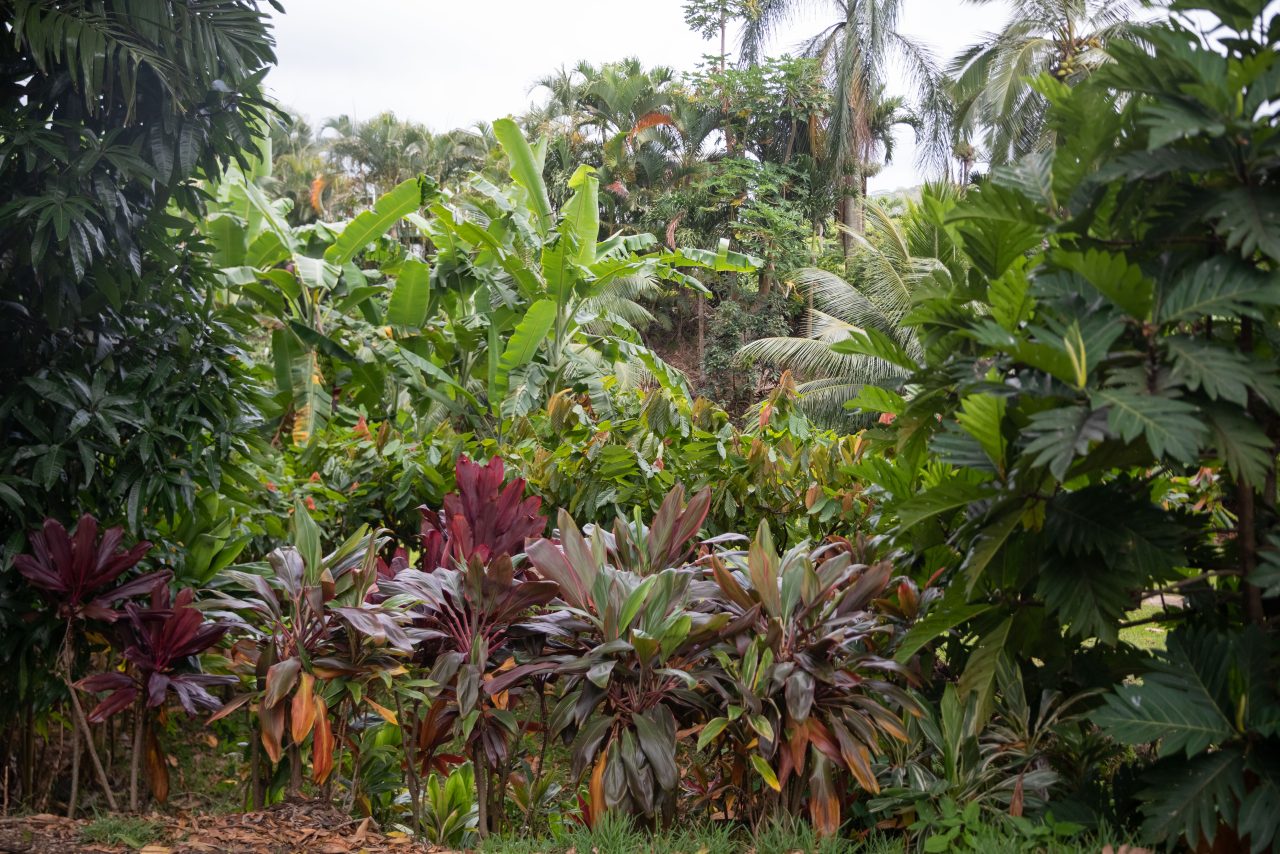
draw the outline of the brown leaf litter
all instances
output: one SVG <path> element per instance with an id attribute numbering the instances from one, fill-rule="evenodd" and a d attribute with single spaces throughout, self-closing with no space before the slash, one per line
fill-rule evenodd
<path id="1" fill-rule="evenodd" d="M 445 850 L 412 841 L 403 834 L 393 831 L 384 832 L 370 819 L 353 819 L 329 804 L 311 801 L 282 803 L 258 812 L 225 815 L 189 814 L 170 815 L 155 813 L 143 817 L 155 827 L 162 839 L 141 849 L 142 854 L 255 854 L 420 854 Z M 82 830 L 93 821 L 45 814 L 0 819 L 0 854 L 59 854 L 72 851 L 106 854 L 136 850 L 128 846 L 86 842 Z"/>

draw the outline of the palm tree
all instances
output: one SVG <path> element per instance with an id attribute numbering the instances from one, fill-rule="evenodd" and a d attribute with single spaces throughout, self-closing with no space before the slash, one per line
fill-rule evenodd
<path id="1" fill-rule="evenodd" d="M 370 200 L 388 191 L 403 180 L 426 171 L 427 155 L 431 134 L 423 125 L 397 118 L 393 113 L 383 112 L 363 122 L 345 114 L 326 120 L 322 133 L 329 153 L 335 163 L 361 182 L 367 184 Z"/>
<path id="2" fill-rule="evenodd" d="M 871 327 L 890 336 L 918 359 L 923 354 L 914 330 L 902 324 L 917 295 L 927 289 L 948 288 L 965 274 L 962 255 L 945 231 L 935 225 L 936 217 L 924 218 L 919 207 L 909 204 L 905 216 L 896 219 L 879 203 L 867 202 L 868 235 L 853 235 L 857 250 L 853 260 L 851 281 L 817 267 L 802 269 L 793 276 L 793 285 L 810 301 L 801 336 L 773 337 L 754 340 L 740 349 L 737 357 L 745 364 L 761 363 L 791 372 L 800 379 L 801 407 L 816 421 L 834 427 L 850 427 L 850 417 L 843 406 L 866 384 L 897 386 L 906 378 L 900 368 L 873 357 L 837 354 L 830 348 L 854 331 Z M 923 192 L 944 209 L 956 202 L 949 185 L 929 186 Z"/>
<path id="3" fill-rule="evenodd" d="M 904 0 L 830 0 L 839 18 L 804 45 L 804 54 L 818 59 L 825 68 L 833 94 L 832 110 L 827 129 L 826 165 L 829 178 L 841 186 L 841 218 L 849 230 L 844 242 L 849 253 L 855 245 L 852 235 L 860 232 L 862 175 L 871 164 L 868 155 L 876 150 L 874 125 L 888 78 L 888 66 L 896 61 L 907 73 L 916 100 L 915 125 L 921 145 L 920 162 L 941 168 L 949 152 L 947 103 L 944 80 L 928 48 L 897 30 Z M 757 63 L 775 30 L 802 5 L 802 0 L 760 0 L 754 14 L 747 16 L 742 32 L 740 61 L 745 64 Z"/>
<path id="4" fill-rule="evenodd" d="M 1015 0 L 1012 16 L 1003 28 L 961 52 L 947 69 L 954 79 L 955 123 L 957 138 L 962 144 L 976 137 L 992 166 L 1008 163 L 1046 143 L 1044 124 L 1046 101 L 1029 82 L 1044 72 L 1073 84 L 1110 59 L 1105 49 L 1113 40 L 1134 38 L 1133 21 L 1139 7 L 1137 0 Z M 968 0 L 975 5 L 989 6 L 994 0 Z"/>
<path id="5" fill-rule="evenodd" d="M 291 200 L 292 206 L 287 218 L 291 225 L 301 225 L 323 218 L 331 218 L 335 211 L 347 211 L 355 200 L 351 196 L 352 187 L 346 175 L 337 170 L 326 156 L 324 147 L 316 137 L 309 123 L 300 117 L 290 115 L 272 120 L 269 124 L 272 159 L 271 176 L 266 179 L 272 194 Z"/>
<path id="6" fill-rule="evenodd" d="M 597 66 L 582 61 L 571 69 L 564 68 L 536 82 L 534 89 L 545 88 L 551 94 L 546 104 L 527 115 L 525 124 L 537 132 L 549 132 L 553 147 L 552 162 L 569 166 L 585 160 L 597 165 L 606 203 L 616 225 L 637 205 L 636 190 L 656 184 L 668 174 L 668 148 L 674 145 L 683 152 L 701 144 L 710 130 L 705 133 L 691 121 L 685 128 L 687 134 L 678 140 L 657 129 L 672 126 L 677 97 L 674 71 L 662 66 L 646 69 L 636 57 Z"/>

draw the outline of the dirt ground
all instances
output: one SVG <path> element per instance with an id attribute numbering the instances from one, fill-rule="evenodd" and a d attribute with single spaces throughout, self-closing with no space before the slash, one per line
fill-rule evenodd
<path id="1" fill-rule="evenodd" d="M 414 844 L 402 835 L 381 832 L 370 820 L 354 820 L 327 805 L 303 802 L 281 804 L 260 812 L 231 815 L 176 815 L 153 814 L 142 817 L 159 831 L 160 839 L 140 849 L 123 844 L 113 845 L 87 841 L 83 832 L 93 822 L 84 819 L 76 820 L 46 814 L 0 819 L 0 854 L 60 854 L 64 852 L 98 852 L 102 854 L 140 850 L 144 854 L 182 854 L 234 852 L 249 854 L 292 854 L 299 851 L 309 854 L 418 854 L 443 850 Z"/>

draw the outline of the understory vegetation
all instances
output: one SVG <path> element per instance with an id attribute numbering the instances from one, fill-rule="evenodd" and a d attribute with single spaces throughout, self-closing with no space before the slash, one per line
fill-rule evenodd
<path id="1" fill-rule="evenodd" d="M 1280 540 L 1276 501 L 1280 414 L 1280 13 L 1261 0 L 1180 0 L 1139 11 L 1128 3 L 1015 3 L 1007 27 L 944 67 L 896 30 L 901 2 L 849 2 L 799 57 L 765 58 L 769 36 L 797 4 L 689 1 L 685 23 L 721 46 L 702 68 L 682 74 L 628 60 L 549 74 L 526 114 L 441 134 L 391 116 L 329 119 L 319 134 L 262 95 L 274 57 L 268 13 L 252 0 L 23 1 L 6 4 L 0 43 L 0 341 L 0 664 L 4 810 L 85 818 L 83 842 L 141 847 L 161 837 L 147 810 L 256 811 L 284 801 L 316 803 L 423 844 L 486 851 L 1093 851 L 1121 843 L 1197 851 L 1273 851 L 1280 840 Z M 870 198 L 866 181 L 890 158 L 896 125 L 912 127 L 933 181 L 898 197 Z M 891 93 L 893 63 L 912 66 L 910 92 Z"/>

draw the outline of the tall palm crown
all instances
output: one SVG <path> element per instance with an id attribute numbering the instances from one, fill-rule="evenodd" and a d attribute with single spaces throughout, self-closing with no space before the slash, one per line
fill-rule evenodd
<path id="1" fill-rule="evenodd" d="M 791 372 L 800 379 L 801 407 L 816 421 L 834 427 L 851 427 L 844 403 L 856 397 L 863 384 L 899 386 L 905 377 L 901 369 L 874 357 L 838 354 L 830 348 L 857 330 L 873 328 L 891 337 L 918 359 L 922 349 L 914 331 L 901 323 L 919 296 L 930 290 L 947 289 L 966 274 L 961 252 L 946 231 L 934 225 L 938 216 L 922 217 L 920 207 L 909 204 L 904 216 L 896 217 L 880 203 L 867 204 L 867 236 L 855 236 L 858 250 L 853 261 L 851 281 L 826 270 L 805 268 L 793 275 L 793 284 L 810 301 L 802 336 L 771 337 L 754 340 L 739 350 L 739 359 L 746 363 L 760 363 Z M 944 211 L 956 202 L 950 185 L 927 185 L 921 205 L 938 206 Z"/>
<path id="2" fill-rule="evenodd" d="M 875 153 L 873 120 L 888 81 L 890 63 L 897 63 L 906 73 L 912 91 L 922 165 L 940 167 L 947 157 L 948 116 L 945 80 L 927 47 L 898 30 L 904 0 L 829 0 L 836 20 L 803 45 L 804 54 L 818 59 L 826 71 L 833 95 L 831 114 L 827 130 L 827 163 L 832 175 L 856 175 Z M 744 20 L 740 45 L 740 61 L 745 64 L 757 63 L 779 26 L 798 11 L 802 0 L 760 0 L 753 13 Z"/>
<path id="3" fill-rule="evenodd" d="M 1031 85 L 1031 80 L 1044 72 L 1074 84 L 1109 59 L 1106 49 L 1113 40 L 1134 38 L 1133 23 L 1140 5 L 1136 0 L 1015 0 L 1011 17 L 1003 28 L 962 51 L 947 69 L 954 79 L 955 129 L 960 142 L 978 141 L 992 165 L 1006 164 L 1045 143 L 1044 118 L 1047 102 Z M 988 6 L 995 0 L 969 0 L 973 5 Z"/>

